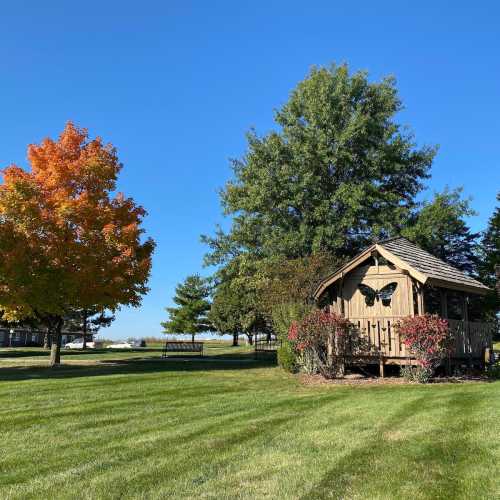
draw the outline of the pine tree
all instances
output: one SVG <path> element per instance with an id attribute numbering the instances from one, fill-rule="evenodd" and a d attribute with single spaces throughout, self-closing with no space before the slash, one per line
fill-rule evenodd
<path id="1" fill-rule="evenodd" d="M 198 275 L 192 275 L 187 277 L 185 281 L 177 286 L 173 300 L 178 307 L 165 308 L 169 314 L 169 320 L 161 323 L 165 333 L 185 335 L 190 334 L 194 343 L 196 334 L 212 330 L 211 324 L 206 315 L 210 309 L 210 303 L 208 300 L 210 293 L 210 288 L 208 280 L 203 278 Z"/>
<path id="2" fill-rule="evenodd" d="M 488 296 L 487 307 L 494 317 L 500 309 L 500 206 L 497 206 L 494 211 L 490 219 L 486 230 L 483 235 L 482 244 L 482 256 L 480 268 L 480 275 L 484 283 L 488 285 L 492 289 L 492 293 Z M 500 191 L 497 195 L 497 201 L 500 201 Z"/>
<path id="3" fill-rule="evenodd" d="M 470 200 L 462 198 L 462 188 L 452 190 L 446 189 L 441 193 L 435 193 L 433 200 L 429 202 L 424 202 L 420 210 L 416 211 L 411 218 L 407 226 L 402 230 L 402 234 L 430 253 L 453 266 L 471 275 L 477 275 L 479 258 L 478 257 L 479 238 L 480 233 L 473 233 L 467 223 L 466 218 L 477 214 L 470 206 Z"/>

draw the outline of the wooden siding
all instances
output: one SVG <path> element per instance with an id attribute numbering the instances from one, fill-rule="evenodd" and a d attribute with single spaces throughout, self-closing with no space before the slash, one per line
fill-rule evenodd
<path id="1" fill-rule="evenodd" d="M 361 317 L 363 318 L 348 318 L 358 330 L 361 335 L 367 340 L 369 349 L 368 353 L 375 355 L 379 355 L 387 357 L 405 357 L 409 356 L 405 346 L 401 341 L 394 326 L 401 317 L 387 317 L 379 318 L 375 317 L 371 318 Z"/>
<path id="2" fill-rule="evenodd" d="M 380 265 L 382 266 L 367 266 L 361 267 L 349 274 L 345 279 L 342 294 L 345 304 L 344 311 L 346 318 L 400 317 L 407 316 L 411 314 L 409 297 L 412 293 L 411 286 L 407 275 L 403 274 L 400 270 L 392 266 Z M 383 305 L 381 300 L 375 300 L 374 304 L 370 306 L 366 304 L 365 298 L 358 288 L 359 284 L 365 284 L 376 290 L 379 290 L 386 285 L 393 282 L 397 282 L 397 287 L 392 297 L 389 305 Z"/>
<path id="3" fill-rule="evenodd" d="M 411 357 L 411 354 L 401 340 L 394 325 L 399 321 L 400 317 L 374 317 L 370 318 L 364 317 L 352 317 L 348 318 L 367 342 L 367 349 L 366 354 L 395 358 L 404 358 Z M 466 359 L 470 357 L 477 358 L 483 358 L 485 348 L 491 347 L 492 337 L 494 327 L 493 323 L 475 322 L 469 322 L 457 320 L 448 320 L 450 328 L 454 336 L 454 348 L 451 354 L 453 358 Z"/>
<path id="4" fill-rule="evenodd" d="M 482 322 L 470 322 L 462 320 L 454 320 L 448 319 L 449 325 L 454 335 L 454 357 L 465 358 L 470 356 L 475 357 L 482 357 L 484 353 L 485 348 L 491 347 L 494 330 L 494 324 Z"/>

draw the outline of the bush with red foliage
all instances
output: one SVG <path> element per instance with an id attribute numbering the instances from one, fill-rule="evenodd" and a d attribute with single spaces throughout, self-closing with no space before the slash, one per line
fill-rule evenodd
<path id="1" fill-rule="evenodd" d="M 422 315 L 404 318 L 395 325 L 402 341 L 414 356 L 421 368 L 430 376 L 446 357 L 450 353 L 453 343 L 447 320 L 441 318 L 436 315 L 426 314 Z"/>
<path id="2" fill-rule="evenodd" d="M 344 372 L 344 356 L 355 348 L 356 342 L 356 337 L 353 333 L 352 324 L 345 318 L 340 315 L 323 310 L 315 310 L 299 321 L 292 322 L 289 331 L 288 338 L 298 355 L 302 368 L 308 371 L 318 371 L 326 377 L 342 376 Z"/>

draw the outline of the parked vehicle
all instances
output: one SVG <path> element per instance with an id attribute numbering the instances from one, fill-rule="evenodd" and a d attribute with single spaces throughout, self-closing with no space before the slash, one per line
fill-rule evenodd
<path id="1" fill-rule="evenodd" d="M 131 343 L 127 342 L 116 342 L 118 343 L 111 344 L 106 347 L 109 349 L 131 349 L 134 347 Z"/>
<path id="2" fill-rule="evenodd" d="M 146 343 L 144 339 L 135 339 L 131 338 L 126 341 L 119 341 L 115 343 L 108 345 L 107 348 L 114 349 L 132 349 L 137 348 L 146 347 Z"/>
<path id="3" fill-rule="evenodd" d="M 65 344 L 64 347 L 67 349 L 83 349 L 83 338 L 77 338 L 72 341 Z M 87 341 L 86 343 L 86 347 L 90 349 L 102 348 L 102 343 L 99 341 Z"/>

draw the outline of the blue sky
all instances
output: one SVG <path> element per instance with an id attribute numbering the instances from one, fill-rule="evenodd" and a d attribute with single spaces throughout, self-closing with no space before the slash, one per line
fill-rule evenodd
<path id="1" fill-rule="evenodd" d="M 464 186 L 464 194 L 473 196 L 473 206 L 480 214 L 469 222 L 476 231 L 483 228 L 495 205 L 495 194 L 500 188 L 500 161 L 498 153 L 500 130 L 500 6 L 496 1 L 462 2 L 433 2 L 224 1 L 85 1 L 3 1 L 0 23 L 0 166 L 14 162 L 26 167 L 26 144 L 59 134 L 68 119 L 115 144 L 124 167 L 118 187 L 147 208 L 146 230 L 157 242 L 150 291 L 139 310 L 122 310 L 111 328 L 102 332 L 107 337 L 160 335 L 165 306 L 170 304 L 175 284 L 192 272 L 208 272 L 201 267 L 206 248 L 198 241 L 201 233 L 211 233 L 216 223 L 222 222 L 217 191 L 231 175 L 228 158 L 239 157 L 245 149 L 245 132 L 252 126 L 263 134 L 273 126 L 273 110 L 282 104 L 298 81 L 304 78 L 311 66 L 347 61 L 353 70 L 366 69 L 374 81 L 389 73 L 395 75 L 405 108 L 399 122 L 412 126 L 419 144 L 440 144 L 428 190 L 441 190 L 445 185 Z"/>

